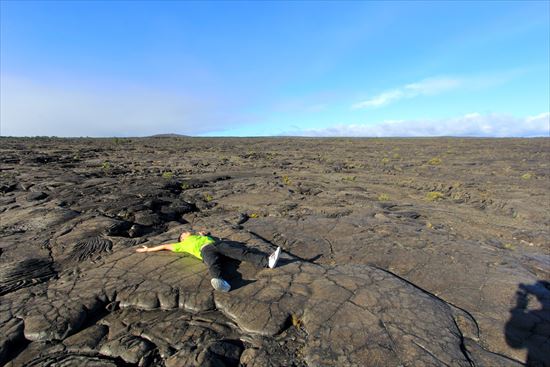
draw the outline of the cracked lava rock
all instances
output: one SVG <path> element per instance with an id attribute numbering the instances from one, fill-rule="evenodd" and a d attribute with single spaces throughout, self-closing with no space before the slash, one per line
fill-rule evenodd
<path id="1" fill-rule="evenodd" d="M 548 203 L 550 139 L 350 139 L 169 138 L 110 139 L 0 138 L 0 366 L 522 366 L 550 366 L 550 244 Z M 276 269 L 260 269 L 228 259 L 223 272 L 233 288 L 227 294 L 212 290 L 206 265 L 189 255 L 166 252 L 136 253 L 138 246 L 176 242 L 182 230 L 207 231 L 220 238 L 241 242 L 270 254 L 278 245 L 284 249 Z"/>

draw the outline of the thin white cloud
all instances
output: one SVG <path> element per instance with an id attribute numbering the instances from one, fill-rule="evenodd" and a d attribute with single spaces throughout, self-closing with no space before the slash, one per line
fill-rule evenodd
<path id="1" fill-rule="evenodd" d="M 93 87 L 85 83 L 65 83 L 58 85 L 39 83 L 18 77 L 1 75 L 0 135 L 7 136 L 142 136 L 163 133 L 176 133 L 194 135 L 222 128 L 236 122 L 236 118 L 240 117 L 240 121 L 244 120 L 244 116 L 237 116 L 228 102 L 211 95 L 199 95 L 199 93 L 169 93 L 127 85 L 117 85 Z"/>
<path id="2" fill-rule="evenodd" d="M 461 80 L 454 78 L 432 78 L 430 79 L 426 79 L 420 82 L 408 84 L 404 88 L 407 93 L 412 96 L 421 95 L 431 95 L 441 93 L 458 87 L 462 84 Z"/>
<path id="3" fill-rule="evenodd" d="M 320 137 L 324 136 L 345 137 L 433 137 L 442 136 L 497 137 L 523 137 L 550 136 L 550 113 L 546 112 L 534 116 L 518 117 L 500 114 L 487 114 L 471 113 L 459 117 L 444 119 L 394 120 L 386 121 L 376 124 L 343 124 L 321 129 L 305 129 L 286 132 L 280 135 L 293 136 L 309 136 Z"/>
<path id="4" fill-rule="evenodd" d="M 401 99 L 408 99 L 424 95 L 433 95 L 445 92 L 457 88 L 463 84 L 463 81 L 457 78 L 442 77 L 430 78 L 414 83 L 407 84 L 403 86 L 383 92 L 369 99 L 351 105 L 353 109 L 359 109 L 384 106 Z"/>
<path id="5" fill-rule="evenodd" d="M 384 92 L 370 99 L 356 104 L 352 106 L 354 109 L 358 109 L 370 107 L 377 107 L 382 106 L 399 99 L 403 98 L 405 95 L 403 91 L 399 89 L 395 89 L 390 91 Z"/>

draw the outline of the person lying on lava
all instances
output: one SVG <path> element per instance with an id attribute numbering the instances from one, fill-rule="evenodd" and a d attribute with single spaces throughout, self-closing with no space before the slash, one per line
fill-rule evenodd
<path id="1" fill-rule="evenodd" d="M 230 284 L 222 278 L 222 266 L 224 257 L 251 263 L 257 267 L 264 268 L 264 267 L 275 268 L 279 258 L 281 249 L 279 246 L 272 254 L 268 255 L 257 250 L 249 248 L 243 244 L 236 242 L 224 240 L 216 240 L 204 232 L 198 232 L 198 234 L 194 234 L 188 231 L 184 231 L 180 235 L 177 243 L 159 245 L 154 247 L 148 247 L 143 245 L 135 251 L 140 252 L 153 252 L 167 250 L 174 252 L 187 253 L 201 260 L 208 266 L 209 272 L 212 277 L 211 282 L 212 287 L 216 290 L 224 292 L 228 292 L 231 288 Z"/>

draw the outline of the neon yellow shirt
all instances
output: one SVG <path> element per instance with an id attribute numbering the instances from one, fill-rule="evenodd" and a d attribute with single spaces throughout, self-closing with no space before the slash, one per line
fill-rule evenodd
<path id="1" fill-rule="evenodd" d="M 175 252 L 181 252 L 188 253 L 202 260 L 201 251 L 202 247 L 209 244 L 216 242 L 214 239 L 208 236 L 196 235 L 191 235 L 187 237 L 181 242 L 175 243 L 173 250 Z"/>

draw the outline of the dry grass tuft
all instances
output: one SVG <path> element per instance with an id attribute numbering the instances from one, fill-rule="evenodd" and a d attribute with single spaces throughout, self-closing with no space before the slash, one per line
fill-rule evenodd
<path id="1" fill-rule="evenodd" d="M 526 173 L 522 175 L 521 178 L 525 180 L 529 180 L 533 178 L 533 174 L 531 173 Z"/>
<path id="2" fill-rule="evenodd" d="M 426 195 L 426 199 L 429 201 L 436 201 L 440 200 L 444 198 L 444 194 L 440 192 L 436 191 L 431 191 L 433 192 L 428 192 Z"/>
<path id="3" fill-rule="evenodd" d="M 299 328 L 301 327 L 303 323 L 301 319 L 296 315 L 295 314 L 291 314 L 291 321 L 293 326 L 297 328 Z"/>

